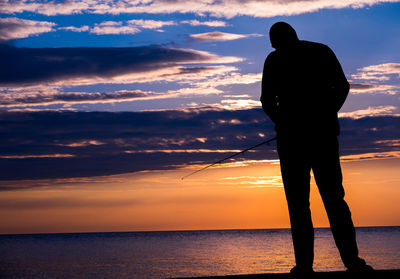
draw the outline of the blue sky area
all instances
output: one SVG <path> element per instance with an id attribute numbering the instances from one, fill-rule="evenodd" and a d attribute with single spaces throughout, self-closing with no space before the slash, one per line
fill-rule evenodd
<path id="1" fill-rule="evenodd" d="M 262 111 L 259 99 L 264 58 L 272 51 L 267 33 L 271 25 L 278 21 L 286 21 L 295 28 L 300 38 L 327 44 L 336 54 L 351 85 L 349 97 L 339 113 L 342 129 L 342 151 L 344 155 L 371 158 L 399 158 L 400 79 L 400 1 L 353 0 L 349 1 L 302 1 L 296 0 L 274 1 L 237 0 L 207 1 L 95 1 L 83 0 L 61 1 L 6 1 L 0 3 L 0 137 L 0 165 L 2 169 L 0 188 L 10 189 L 9 180 L 97 176 L 146 170 L 172 169 L 187 164 L 209 162 L 251 145 L 275 134 L 273 124 Z M 276 152 L 248 154 L 250 159 L 277 159 Z"/>
<path id="2" fill-rule="evenodd" d="M 14 83 L 3 78 L 0 89 L 4 96 L 0 106 L 8 110 L 58 110 L 62 109 L 92 111 L 131 111 L 196 107 L 219 107 L 231 109 L 243 109 L 256 107 L 260 93 L 260 82 L 263 63 L 267 54 L 272 51 L 268 38 L 268 29 L 274 22 L 285 21 L 293 25 L 301 39 L 320 42 L 329 45 L 337 55 L 350 82 L 356 84 L 342 111 L 348 113 L 367 109 L 373 113 L 399 114 L 400 32 L 400 5 L 396 0 L 389 4 L 384 1 L 351 1 L 342 7 L 328 8 L 335 6 L 329 1 L 310 1 L 310 8 L 295 8 L 300 1 L 284 1 L 280 4 L 264 0 L 264 5 L 272 5 L 267 12 L 260 9 L 259 15 L 247 9 L 245 5 L 254 3 L 261 5 L 258 1 L 242 1 L 243 8 L 235 0 L 225 14 L 210 4 L 189 12 L 183 3 L 191 5 L 188 1 L 177 2 L 175 6 L 164 1 L 155 1 L 147 4 L 143 1 L 135 1 L 144 9 L 136 11 L 133 4 L 127 8 L 114 13 L 111 9 L 100 9 L 100 4 L 84 8 L 85 1 L 54 2 L 65 6 L 53 8 L 54 4 L 44 1 L 7 1 L 1 6 L 0 30 L 3 44 L 19 48 L 61 48 L 93 47 L 112 48 L 131 47 L 134 53 L 136 47 L 146 47 L 155 46 L 163 48 L 206 52 L 201 55 L 209 56 L 208 62 L 180 61 L 173 66 L 186 68 L 201 67 L 193 79 L 190 75 L 182 78 L 177 72 L 168 75 L 156 74 L 153 79 L 125 78 L 123 82 L 119 82 L 118 65 L 109 66 L 109 73 L 99 79 L 92 78 L 100 73 L 85 71 L 86 81 L 78 81 L 76 76 L 71 79 L 61 73 L 50 80 L 40 79 L 33 82 L 24 80 Z M 143 96 L 112 98 L 119 92 L 143 90 Z M 121 1 L 106 1 L 108 7 L 117 7 Z M 73 96 L 61 97 L 74 92 L 81 94 L 75 101 Z M 91 95 L 85 103 L 85 93 L 98 93 L 98 97 Z M 149 72 L 144 69 L 143 74 L 155 75 L 156 67 Z M 130 61 L 136 73 L 140 72 L 135 65 L 135 61 Z M 31 3 L 44 4 L 32 9 Z M 231 57 L 231 61 L 221 62 L 225 57 Z M 40 69 L 31 68 L 37 76 Z M 171 70 L 172 65 L 164 66 L 166 70 Z M 133 74 L 125 69 L 122 74 Z M 74 57 L 63 56 L 64 61 Z M 85 68 L 83 60 L 79 67 Z M 170 12 L 161 12 L 168 7 Z M 165 61 L 160 57 L 160 66 Z M 54 100 L 54 95 L 58 95 L 58 100 Z M 10 57 L 6 51 L 2 54 Z M 198 6 L 204 2 L 197 1 Z"/>

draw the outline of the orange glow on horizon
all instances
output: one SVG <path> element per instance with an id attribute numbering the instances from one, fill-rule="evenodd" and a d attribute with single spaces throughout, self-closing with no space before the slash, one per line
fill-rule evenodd
<path id="1" fill-rule="evenodd" d="M 280 176 L 280 168 L 276 161 L 250 161 L 208 169 L 182 181 L 180 178 L 186 174 L 190 168 L 170 171 L 154 171 L 94 178 L 72 179 L 49 181 L 41 187 L 14 191 L 4 191 L 0 197 L 0 233 L 35 233 L 121 231 L 178 230 L 284 228 L 290 227 L 285 197 Z M 349 161 L 342 162 L 346 197 L 353 215 L 353 220 L 356 226 L 388 226 L 400 224 L 399 186 L 400 178 L 398 174 L 400 158 L 373 160 Z M 311 195 L 311 208 L 315 227 L 325 227 L 329 225 L 318 191 L 312 178 Z"/>

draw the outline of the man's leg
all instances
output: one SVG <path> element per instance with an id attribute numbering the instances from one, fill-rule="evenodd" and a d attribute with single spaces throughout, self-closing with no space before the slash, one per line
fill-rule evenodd
<path id="1" fill-rule="evenodd" d="M 278 137 L 278 151 L 280 159 L 281 170 L 288 207 L 291 225 L 291 229 L 296 263 L 296 267 L 300 272 L 304 270 L 307 272 L 312 269 L 314 253 L 313 254 L 314 242 L 314 236 L 313 227 L 309 205 L 310 181 L 310 174 L 311 168 L 305 156 L 303 146 L 294 144 L 292 140 L 285 141 L 284 139 Z"/>
<path id="2" fill-rule="evenodd" d="M 351 213 L 347 204 L 344 199 L 345 193 L 342 184 L 342 175 L 339 158 L 338 147 L 338 142 L 335 136 L 324 138 L 314 144 L 314 148 L 312 167 L 315 179 L 321 195 L 329 220 L 334 239 L 340 253 L 343 262 L 346 267 L 350 269 L 361 265 L 365 265 L 365 261 L 359 258 L 355 231 L 351 216 Z"/>

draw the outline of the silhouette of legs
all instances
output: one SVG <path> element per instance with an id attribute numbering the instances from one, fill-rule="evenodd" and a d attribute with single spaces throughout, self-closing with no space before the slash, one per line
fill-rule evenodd
<path id="1" fill-rule="evenodd" d="M 314 234 L 313 227 L 309 205 L 310 181 L 310 176 L 311 166 L 308 161 L 301 142 L 296 142 L 291 139 L 286 139 L 279 136 L 277 143 L 280 160 L 281 170 L 288 207 L 291 225 L 291 229 L 296 263 L 296 267 L 300 269 L 307 269 L 312 268 L 314 255 Z"/>
<path id="2" fill-rule="evenodd" d="M 350 209 L 344 199 L 345 193 L 342 184 L 342 174 L 340 164 L 339 155 L 338 142 L 336 137 L 326 137 L 320 142 L 314 144 L 315 150 L 312 157 L 312 167 L 315 179 L 327 213 L 332 233 L 337 247 L 341 256 L 342 261 L 347 268 L 351 268 L 352 266 L 365 264 L 365 262 L 358 257 L 358 251 L 354 226 L 352 221 Z"/>
<path id="3" fill-rule="evenodd" d="M 296 267 L 307 269 L 311 268 L 313 263 L 313 257 L 314 235 L 309 204 L 310 182 L 310 171 L 312 170 L 326 210 L 327 212 L 333 235 L 344 265 L 349 269 L 356 266 L 361 266 L 365 265 L 365 260 L 359 259 L 354 226 L 351 217 L 351 213 L 347 204 L 344 199 L 345 193 L 342 184 L 342 176 L 339 158 L 338 147 L 338 142 L 336 136 L 320 136 L 303 140 L 293 140 L 293 137 L 278 136 L 278 151 L 280 159 L 283 182 L 288 205 L 296 263 Z"/>

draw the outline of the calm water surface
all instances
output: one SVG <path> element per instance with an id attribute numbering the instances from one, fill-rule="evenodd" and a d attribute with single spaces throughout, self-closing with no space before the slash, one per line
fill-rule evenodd
<path id="1" fill-rule="evenodd" d="M 90 233 L 76 234 L 0 235 L 0 278 L 152 278 L 161 278 L 273 272 L 288 272 L 294 263 L 290 232 L 286 229 L 274 230 L 231 230 L 209 231 L 159 232 Z M 400 227 L 370 227 L 368 228 L 357 228 L 357 237 L 361 256 L 377 269 L 400 269 Z M 315 250 L 315 271 L 337 270 L 344 270 L 329 229 L 316 229 Z"/>

